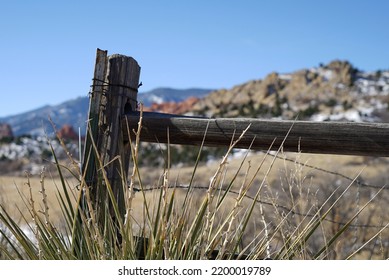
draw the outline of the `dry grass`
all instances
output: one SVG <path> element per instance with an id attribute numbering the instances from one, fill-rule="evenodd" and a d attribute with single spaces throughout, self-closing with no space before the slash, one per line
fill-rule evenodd
<path id="1" fill-rule="evenodd" d="M 297 154 L 282 155 L 273 162 L 273 157 L 256 153 L 248 156 L 244 162 L 240 159 L 229 159 L 227 167 L 220 178 L 219 186 L 225 188 L 232 182 L 230 193 L 214 218 L 213 227 L 216 228 L 221 225 L 226 231 L 234 231 L 250 206 L 258 188 L 262 185 L 262 189 L 257 199 L 262 201 L 257 203 L 240 245 L 241 248 L 254 247 L 253 240 L 269 240 L 261 257 L 272 257 L 285 244 L 301 234 L 310 223 L 312 218 L 327 199 L 339 188 L 337 192 L 330 201 L 334 202 L 338 196 L 351 182 L 345 178 L 306 166 L 314 166 L 338 172 L 354 179 L 361 172 L 358 179 L 366 183 L 382 186 L 389 181 L 386 171 L 387 159 L 340 156 Z M 385 209 L 389 199 L 388 191 L 384 190 L 376 199 L 371 202 L 337 241 L 336 245 L 321 257 L 328 259 L 344 259 L 378 232 L 389 220 L 389 214 Z M 304 249 L 299 251 L 298 255 L 293 254 L 290 258 L 306 259 L 312 258 L 312 252 L 319 250 L 328 239 L 339 231 L 352 217 L 379 189 L 364 187 L 354 183 L 336 206 L 332 208 Z M 21 220 L 22 215 L 29 215 L 29 211 L 22 198 L 27 201 L 29 196 L 28 179 L 35 198 L 40 198 L 41 177 L 0 177 L 1 203 L 17 220 Z M 145 202 L 155 212 L 160 194 L 160 187 L 163 183 L 164 170 L 144 167 L 139 170 L 146 189 L 155 188 L 155 190 L 146 191 L 144 197 L 139 193 L 135 193 L 132 204 L 132 217 L 134 221 L 134 228 L 138 231 L 144 226 Z M 198 209 L 207 193 L 210 178 L 215 174 L 220 164 L 216 163 L 199 166 L 194 175 L 193 186 L 203 188 L 192 190 L 191 209 Z M 388 259 L 389 229 L 384 229 L 376 239 L 357 254 L 354 258 L 363 259 Z M 170 185 L 183 186 L 175 191 L 175 207 L 182 204 L 187 192 L 184 187 L 189 183 L 193 174 L 193 167 L 172 167 L 169 171 Z M 57 225 L 63 222 L 63 214 L 57 203 L 57 193 L 61 178 L 46 178 L 44 182 L 50 211 L 51 222 Z M 246 184 L 252 179 L 252 185 L 236 210 L 235 223 L 221 224 L 233 209 L 239 189 Z M 77 180 L 70 177 L 67 181 L 68 187 L 77 195 Z M 40 210 L 45 206 L 41 201 L 36 201 Z M 188 216 L 188 220 L 194 220 L 196 212 Z M 321 211 L 323 212 L 331 206 L 329 202 Z M 286 160 L 282 157 L 295 159 L 296 162 Z M 178 213 L 181 209 L 175 209 Z M 296 163 L 297 161 L 306 165 Z"/>
<path id="2" fill-rule="evenodd" d="M 253 239 L 264 230 L 263 221 L 269 223 L 269 231 L 275 231 L 278 224 L 283 223 L 282 229 L 274 236 L 270 245 L 272 251 L 276 251 L 285 241 L 288 234 L 295 234 L 309 223 L 312 217 L 329 197 L 334 194 L 330 201 L 334 202 L 342 192 L 352 183 L 351 179 L 355 179 L 364 184 L 374 185 L 376 187 L 367 187 L 356 182 L 353 183 L 345 194 L 331 210 L 307 248 L 313 251 L 318 250 L 329 237 L 339 231 L 370 198 L 389 182 L 389 174 L 387 173 L 388 159 L 384 158 L 374 158 L 330 155 L 294 154 L 290 153 L 282 156 L 273 163 L 273 157 L 267 157 L 255 178 L 253 185 L 246 195 L 253 198 L 256 191 L 265 177 L 265 183 L 259 196 L 263 206 L 255 208 L 251 221 L 243 241 L 242 246 L 249 244 Z M 389 222 L 389 212 L 385 210 L 389 199 L 388 189 L 379 194 L 353 222 L 338 241 L 334 250 L 329 250 L 324 258 L 333 259 L 343 259 L 373 236 Z M 384 229 L 376 240 L 359 252 L 356 258 L 363 259 L 385 259 L 389 257 L 389 229 Z M 237 192 L 247 178 L 252 178 L 265 154 L 255 154 L 247 157 L 231 189 L 232 192 Z M 218 167 L 218 162 L 197 167 L 193 185 L 202 188 L 208 186 L 209 180 Z M 193 173 L 193 167 L 178 167 L 170 169 L 170 179 L 175 185 L 186 186 L 189 182 Z M 144 167 L 140 172 L 145 184 L 150 188 L 156 188 L 161 181 L 162 171 Z M 241 163 L 241 159 L 234 159 L 229 161 L 227 169 L 223 177 L 224 183 L 224 188 L 234 179 L 235 173 Z M 226 207 L 220 214 L 229 212 L 231 206 L 234 202 L 234 193 L 225 203 Z M 313 166 L 345 175 L 350 179 L 334 174 L 327 173 L 308 166 Z M 196 191 L 196 196 L 205 196 L 205 189 Z M 310 257 L 308 252 L 297 257 L 304 259 Z M 252 199 L 247 198 L 242 202 L 247 206 Z M 294 160 L 286 162 L 283 157 Z M 321 211 L 329 208 L 330 202 Z M 270 172 L 265 174 L 272 164 Z M 288 215 L 286 220 L 282 219 Z"/>
<path id="3" fill-rule="evenodd" d="M 362 170 L 361 179 L 370 184 L 381 186 L 389 181 L 389 174 L 387 174 L 387 168 L 389 160 L 385 158 L 372 158 L 352 156 L 325 155 L 311 154 L 302 154 L 288 153 L 282 156 L 306 164 L 336 172 L 343 174 L 352 178 Z M 340 177 L 322 172 L 308 167 L 299 166 L 292 162 L 278 159 L 274 163 L 271 171 L 267 176 L 267 182 L 274 182 L 287 177 L 294 176 L 293 173 L 300 172 L 305 181 L 309 179 L 313 185 L 327 185 L 332 184 L 338 180 L 338 184 L 348 181 Z M 197 168 L 194 180 L 194 185 L 207 186 L 211 177 L 218 167 L 219 162 L 217 161 L 207 164 L 202 164 Z M 171 180 L 184 185 L 189 182 L 193 172 L 193 166 L 185 167 L 173 166 L 170 171 L 170 176 Z M 161 177 L 163 170 L 156 168 L 142 167 L 141 171 L 144 184 L 151 185 L 156 184 Z M 249 155 L 242 169 L 247 169 L 249 162 L 252 166 L 249 175 L 253 174 L 256 168 L 261 162 L 264 154 L 258 153 L 259 154 Z M 273 158 L 269 155 L 266 159 L 258 175 L 258 180 L 263 177 Z M 229 160 L 227 169 L 232 171 L 237 169 L 241 163 L 241 158 Z M 234 172 L 226 172 L 225 181 L 227 182 L 234 177 Z M 237 176 L 241 179 L 245 176 L 244 171 Z"/>
<path id="4" fill-rule="evenodd" d="M 29 181 L 31 188 L 33 197 L 36 199 L 37 209 L 43 209 L 44 205 L 42 201 L 41 188 L 41 178 L 39 175 L 31 176 L 31 175 L 25 177 L 5 176 L 0 176 L 0 194 L 1 192 L 0 201 L 2 206 L 17 220 L 21 220 L 21 216 L 28 216 L 30 213 L 28 207 L 24 202 L 30 200 L 30 189 L 28 183 Z M 50 177 L 44 179 L 44 184 L 51 218 L 53 223 L 58 224 L 62 222 L 63 217 L 57 199 L 58 192 L 61 182 L 60 178 L 54 178 Z M 77 180 L 69 177 L 67 181 L 70 190 L 77 192 Z"/>

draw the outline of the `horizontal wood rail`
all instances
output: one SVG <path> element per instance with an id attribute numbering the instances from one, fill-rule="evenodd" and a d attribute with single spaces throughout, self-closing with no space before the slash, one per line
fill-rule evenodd
<path id="1" fill-rule="evenodd" d="M 252 142 L 251 150 L 277 150 L 284 140 L 283 151 L 310 153 L 374 156 L 389 157 L 389 124 L 383 123 L 322 122 L 302 121 L 285 121 L 244 118 L 221 118 L 215 119 L 192 117 L 150 112 L 143 112 L 142 127 L 140 137 L 141 141 L 151 142 L 168 143 L 168 135 L 170 144 L 200 145 L 206 132 L 204 146 L 230 146 L 232 138 L 237 139 L 244 130 L 250 125 L 249 129 L 235 148 L 249 148 Z M 133 130 L 137 130 L 140 112 L 130 112 L 122 117 L 122 128 L 124 140 L 128 140 L 128 125 L 131 137 L 135 136 Z"/>

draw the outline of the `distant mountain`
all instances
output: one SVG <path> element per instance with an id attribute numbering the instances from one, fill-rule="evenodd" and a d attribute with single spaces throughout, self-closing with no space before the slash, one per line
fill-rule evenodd
<path id="1" fill-rule="evenodd" d="M 42 135 L 46 134 L 50 135 L 53 131 L 53 127 L 49 120 L 50 118 L 58 130 L 65 124 L 70 124 L 76 128 L 81 127 L 83 132 L 85 129 L 85 123 L 87 118 L 87 114 L 89 106 L 89 101 L 88 97 L 81 97 L 53 106 L 47 105 L 24 113 L 0 118 L 0 122 L 9 124 L 12 128 L 14 136 L 18 136 L 26 134 L 31 135 Z"/>
<path id="2" fill-rule="evenodd" d="M 49 120 L 49 116 L 58 130 L 65 124 L 71 124 L 77 131 L 79 126 L 83 135 L 85 132 L 85 127 L 89 105 L 89 97 L 80 97 L 54 106 L 47 105 L 24 113 L 0 118 L 0 123 L 6 123 L 10 125 L 15 136 L 19 136 L 24 134 L 37 135 L 42 135 L 46 133 L 50 135 L 53 131 L 53 127 Z M 150 91 L 139 93 L 138 98 L 139 101 L 144 103 L 145 106 L 149 106 L 154 103 L 169 102 L 180 102 L 192 96 L 197 97 L 203 97 L 208 94 L 212 90 L 195 88 L 187 89 L 158 88 Z"/>

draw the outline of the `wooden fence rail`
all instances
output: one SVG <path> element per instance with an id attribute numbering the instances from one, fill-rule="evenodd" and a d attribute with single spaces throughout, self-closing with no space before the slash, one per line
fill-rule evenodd
<path id="1" fill-rule="evenodd" d="M 195 145 L 200 145 L 206 132 L 204 146 L 230 146 L 232 138 L 236 138 L 249 126 L 251 126 L 236 146 L 238 148 L 249 148 L 252 142 L 251 149 L 256 150 L 277 150 L 284 140 L 283 150 L 293 152 L 332 154 L 378 156 L 385 157 L 389 156 L 389 124 L 381 123 L 322 122 L 300 121 L 286 121 L 240 118 L 221 118 L 215 119 L 191 117 L 148 112 L 143 112 L 142 129 L 140 136 L 140 141 L 166 143 L 176 144 Z M 131 132 L 138 127 L 139 112 L 131 112 L 123 116 L 122 123 L 123 137 L 128 140 L 127 123 Z"/>

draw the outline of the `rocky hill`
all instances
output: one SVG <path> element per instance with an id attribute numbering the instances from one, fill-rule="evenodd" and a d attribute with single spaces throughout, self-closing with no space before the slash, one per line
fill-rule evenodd
<path id="1" fill-rule="evenodd" d="M 335 60 L 327 64 L 308 69 L 304 69 L 291 73 L 282 74 L 274 72 L 270 74 L 262 80 L 255 80 L 247 82 L 229 89 L 223 89 L 212 92 L 204 98 L 195 100 L 191 99 L 177 104 L 160 104 L 150 109 L 172 113 L 182 113 L 215 117 L 252 117 L 261 118 L 298 119 L 322 121 L 329 120 L 344 121 L 371 121 L 384 122 L 389 121 L 388 105 L 389 101 L 389 71 L 363 72 L 346 61 Z"/>

